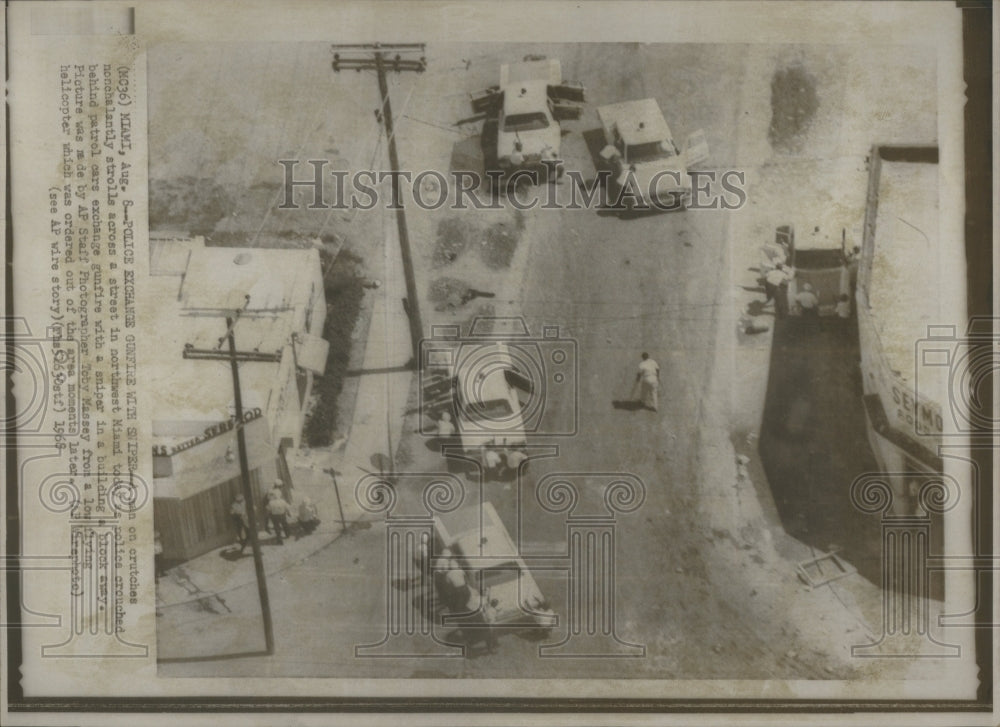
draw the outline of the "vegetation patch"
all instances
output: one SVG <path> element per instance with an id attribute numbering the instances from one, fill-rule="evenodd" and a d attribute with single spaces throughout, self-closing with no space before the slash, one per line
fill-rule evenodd
<path id="1" fill-rule="evenodd" d="M 511 225 L 505 222 L 495 223 L 486 230 L 480 246 L 480 254 L 484 263 L 491 269 L 500 269 L 509 267 L 511 263 L 521 237 L 521 231 L 523 227 L 523 220 L 519 224 Z"/>
<path id="2" fill-rule="evenodd" d="M 794 65 L 776 71 L 772 78 L 771 89 L 772 118 L 769 130 L 769 138 L 772 148 L 797 151 L 801 148 L 801 138 L 808 129 L 819 106 L 815 77 L 800 65 Z"/>
<path id="3" fill-rule="evenodd" d="M 348 370 L 352 347 L 352 335 L 361 312 L 365 280 L 360 271 L 361 258 L 344 249 L 331 261 L 331 254 L 321 249 L 320 256 L 324 272 L 324 287 L 328 312 L 325 321 L 323 335 L 330 345 L 324 373 L 314 383 L 315 406 L 305 426 L 304 438 L 310 448 L 330 445 L 338 420 L 338 402 Z"/>
<path id="4" fill-rule="evenodd" d="M 445 266 L 455 261 L 466 249 L 468 245 L 468 239 L 472 231 L 469 226 L 463 219 L 454 217 L 441 220 L 438 226 L 436 240 L 432 258 L 432 267 L 439 268 Z"/>
<path id="5" fill-rule="evenodd" d="M 192 176 L 184 176 L 175 179 L 165 180 L 152 179 L 149 185 L 149 225 L 152 230 L 174 230 L 188 232 L 193 235 L 206 235 L 212 232 L 220 220 L 230 215 L 236 207 L 233 198 L 223 187 L 210 178 L 196 178 Z"/>

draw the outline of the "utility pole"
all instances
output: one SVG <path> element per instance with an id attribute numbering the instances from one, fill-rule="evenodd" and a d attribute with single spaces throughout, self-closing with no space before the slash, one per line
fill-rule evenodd
<path id="1" fill-rule="evenodd" d="M 250 538 L 262 615 L 266 653 L 271 656 L 274 652 L 273 626 L 266 580 L 258 534 L 258 527 L 250 478 L 244 428 L 242 398 L 239 370 L 239 361 L 280 361 L 280 353 L 240 352 L 236 350 L 234 329 L 242 311 L 238 310 L 234 316 L 226 316 L 227 333 L 220 340 L 216 349 L 196 349 L 190 343 L 184 347 L 183 358 L 204 360 L 229 360 L 233 379 L 237 443 L 241 477 L 242 490 L 247 512 Z M 220 350 L 224 341 L 228 341 L 228 353 Z M 244 307 L 249 303 L 249 295 Z"/>
<path id="2" fill-rule="evenodd" d="M 425 44 L 395 44 L 385 45 L 375 44 L 341 44 L 332 46 L 334 52 L 332 66 L 334 71 L 353 69 L 359 72 L 366 69 L 374 69 L 377 74 L 380 96 L 382 103 L 380 118 L 385 130 L 390 165 L 393 172 L 391 176 L 392 203 L 395 210 L 400 249 L 407 295 L 406 308 L 409 324 L 414 363 L 419 355 L 420 342 L 424 336 L 405 214 L 399 187 L 399 174 L 400 168 L 394 133 L 393 120 L 386 74 L 387 70 L 423 72 L 427 67 L 424 55 Z M 402 56 L 406 53 L 421 53 L 419 60 L 406 59 Z"/>

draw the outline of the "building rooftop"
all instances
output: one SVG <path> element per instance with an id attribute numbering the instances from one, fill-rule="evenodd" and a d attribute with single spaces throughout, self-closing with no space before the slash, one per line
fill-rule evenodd
<path id="1" fill-rule="evenodd" d="M 233 310 L 245 308 L 246 296 L 251 296 L 247 310 L 282 311 L 298 305 L 307 305 L 313 293 L 311 289 L 313 266 L 319 265 L 319 252 L 315 249 L 301 249 L 202 247 L 192 250 L 179 297 L 187 309 Z"/>
<path id="2" fill-rule="evenodd" d="M 185 345 L 191 343 L 197 348 L 215 348 L 219 338 L 226 334 L 226 322 L 223 316 L 189 315 L 178 298 L 178 280 L 171 276 L 158 276 L 149 278 L 146 286 L 151 298 L 157 301 L 151 329 L 156 331 L 155 343 L 158 354 L 148 370 L 152 394 L 151 408 L 154 413 L 154 436 L 165 436 L 169 430 L 157 425 L 156 421 L 209 423 L 227 420 L 234 412 L 233 380 L 228 361 L 184 359 L 183 352 Z M 244 408 L 258 407 L 267 412 L 271 389 L 278 373 L 279 362 L 246 362 L 239 365 Z M 278 332 L 265 336 L 262 330 L 264 323 L 248 317 L 239 321 L 235 329 L 237 350 L 270 349 L 273 345 Z M 220 351 L 228 350 L 225 343 Z"/>
<path id="3" fill-rule="evenodd" d="M 920 161 L 882 161 L 878 185 L 878 198 L 868 302 L 885 357 L 890 367 L 910 386 L 915 384 L 917 343 L 928 336 L 928 326 L 944 323 L 940 297 L 942 281 L 940 268 L 937 262 L 939 254 L 939 217 L 938 166 L 936 162 Z M 929 377 L 921 370 L 919 394 L 942 404 L 942 381 Z"/>
<path id="4" fill-rule="evenodd" d="M 160 443 L 169 443 L 172 438 L 185 437 L 207 424 L 226 420 L 235 413 L 232 373 L 228 360 L 184 359 L 184 347 L 228 352 L 228 343 L 221 339 L 227 334 L 226 317 L 242 307 L 247 294 L 251 303 L 244 309 L 233 328 L 237 351 L 282 354 L 280 360 L 240 362 L 240 378 L 244 409 L 260 408 L 274 425 L 283 415 L 274 383 L 285 380 L 288 367 L 296 366 L 290 345 L 304 324 L 301 309 L 310 304 L 320 262 L 317 250 L 251 249 L 202 246 L 201 240 L 163 243 L 177 248 L 160 250 L 161 274 L 149 277 L 145 284 L 151 298 L 158 302 L 152 312 L 157 354 L 149 369 L 154 417 L 154 435 Z M 182 258 L 189 262 L 181 275 L 173 273 Z"/>

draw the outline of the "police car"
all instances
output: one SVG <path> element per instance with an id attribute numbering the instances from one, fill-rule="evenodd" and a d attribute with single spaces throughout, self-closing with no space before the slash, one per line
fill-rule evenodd
<path id="1" fill-rule="evenodd" d="M 560 121 L 579 118 L 583 108 L 577 104 L 584 100 L 584 88 L 578 84 L 563 82 L 560 62 L 556 58 L 501 65 L 500 84 L 472 96 L 472 108 L 477 113 L 484 113 L 483 144 L 486 171 L 499 171 L 502 178 L 509 179 L 519 171 L 524 171 L 523 179 L 543 181 L 563 175 L 563 168 L 560 158 L 561 130 Z"/>
<path id="2" fill-rule="evenodd" d="M 649 98 L 601 106 L 597 110 L 603 129 L 606 144 L 600 156 L 612 169 L 609 199 L 629 207 L 652 207 L 663 210 L 684 208 L 689 204 L 692 190 L 689 168 L 706 160 L 708 156 L 708 148 L 703 131 L 699 130 L 689 136 L 682 151 L 678 146 L 656 100 Z"/>

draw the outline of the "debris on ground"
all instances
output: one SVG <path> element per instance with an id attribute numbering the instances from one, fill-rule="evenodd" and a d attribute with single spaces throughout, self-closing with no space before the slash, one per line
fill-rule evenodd
<path id="1" fill-rule="evenodd" d="M 467 247 L 469 238 L 472 233 L 470 225 L 465 219 L 453 217 L 441 220 L 437 229 L 437 236 L 432 257 L 432 265 L 436 268 L 442 267 L 452 263 L 460 257 Z"/>
<path id="2" fill-rule="evenodd" d="M 800 63 L 776 71 L 773 76 L 771 86 L 771 96 L 772 118 L 768 135 L 771 146 L 777 150 L 788 151 L 801 151 L 802 137 L 808 129 L 819 106 L 819 102 L 816 87 L 816 79 Z"/>
<path id="3" fill-rule="evenodd" d="M 481 290 L 473 288 L 463 281 L 455 278 L 443 277 L 435 279 L 431 284 L 429 295 L 430 300 L 436 303 L 435 310 L 440 311 L 459 308 L 471 300 L 478 298 L 495 298 L 495 292 Z"/>
<path id="4" fill-rule="evenodd" d="M 483 261 L 489 268 L 494 269 L 506 268 L 510 266 L 521 236 L 518 227 L 512 227 L 504 222 L 498 222 L 487 229 L 480 244 L 480 254 Z"/>

